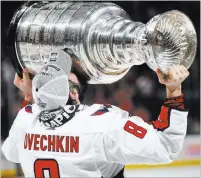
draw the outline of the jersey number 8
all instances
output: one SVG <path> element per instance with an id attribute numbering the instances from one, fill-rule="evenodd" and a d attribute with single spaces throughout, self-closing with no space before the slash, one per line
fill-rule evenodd
<path id="1" fill-rule="evenodd" d="M 147 132 L 147 130 L 145 128 L 141 127 L 130 121 L 127 121 L 124 127 L 124 130 L 130 133 L 131 134 L 132 134 L 137 137 L 141 139 L 143 139 Z"/>

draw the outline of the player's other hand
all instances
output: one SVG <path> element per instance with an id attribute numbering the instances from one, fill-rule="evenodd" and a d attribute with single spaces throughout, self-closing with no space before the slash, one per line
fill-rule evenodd
<path id="1" fill-rule="evenodd" d="M 160 83 L 166 85 L 166 87 L 170 88 L 174 88 L 179 87 L 184 80 L 189 76 L 189 73 L 187 69 L 182 65 L 177 65 L 175 66 L 171 67 L 168 73 L 168 75 L 164 75 L 159 69 L 155 72 L 157 73 L 158 77 Z"/>
<path id="2" fill-rule="evenodd" d="M 23 78 L 20 78 L 17 73 L 15 75 L 14 82 L 13 82 L 15 86 L 21 90 L 24 94 L 25 96 L 25 100 L 31 102 L 33 101 L 32 94 L 32 81 L 29 76 L 29 73 L 27 69 L 24 69 L 23 72 Z"/>
<path id="3" fill-rule="evenodd" d="M 167 96 L 168 98 L 172 97 L 176 97 L 181 95 L 182 93 L 181 88 L 181 84 L 189 75 L 189 73 L 187 69 L 182 65 L 176 65 L 169 69 L 168 75 L 163 74 L 159 69 L 156 72 L 160 83 L 165 85 L 166 87 Z"/>

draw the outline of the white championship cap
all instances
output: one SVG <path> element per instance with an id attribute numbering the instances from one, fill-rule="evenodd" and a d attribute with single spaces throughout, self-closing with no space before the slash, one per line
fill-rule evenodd
<path id="1" fill-rule="evenodd" d="M 40 108 L 42 110 L 48 110 L 55 109 L 59 107 L 64 107 L 66 104 L 68 100 L 69 96 L 69 86 L 68 77 L 67 75 L 70 71 L 72 63 L 70 57 L 66 56 L 67 57 L 63 58 L 65 56 L 58 55 L 55 51 L 53 60 L 51 60 L 42 68 L 40 73 L 36 74 L 37 75 L 33 78 L 32 85 L 32 90 L 33 98 L 35 102 Z"/>

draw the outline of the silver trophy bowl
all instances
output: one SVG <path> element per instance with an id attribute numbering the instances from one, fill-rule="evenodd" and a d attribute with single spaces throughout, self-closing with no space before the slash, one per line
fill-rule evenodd
<path id="1" fill-rule="evenodd" d="M 197 43 L 197 39 L 195 30 L 193 24 L 187 16 L 181 12 L 176 10 L 171 10 L 173 11 L 169 11 L 150 20 L 147 25 L 147 33 L 146 38 L 148 47 L 150 52 L 147 56 L 145 60 L 148 66 L 154 70 L 158 68 L 164 73 L 167 74 L 170 67 L 174 66 L 179 64 L 189 68 L 193 62 L 196 54 Z"/>
<path id="2" fill-rule="evenodd" d="M 125 11 L 121 8 L 113 3 L 94 2 L 28 2 L 23 5 L 15 14 L 10 24 L 9 37 L 9 53 L 16 71 L 20 74 L 22 69 L 26 67 L 32 73 L 38 73 L 45 64 L 50 61 L 51 51 L 64 51 L 71 56 L 74 56 L 73 61 L 79 64 L 84 71 L 90 78 L 89 83 L 93 84 L 98 83 L 112 83 L 122 78 L 129 70 L 132 66 L 146 63 L 151 69 L 156 70 L 158 67 L 163 73 L 167 74 L 170 67 L 177 64 L 181 64 L 189 68 L 195 58 L 197 43 L 196 33 L 193 25 L 188 17 L 180 11 L 171 11 L 155 16 L 146 24 L 139 22 L 133 22 Z M 67 57 L 62 60 L 67 60 Z"/>

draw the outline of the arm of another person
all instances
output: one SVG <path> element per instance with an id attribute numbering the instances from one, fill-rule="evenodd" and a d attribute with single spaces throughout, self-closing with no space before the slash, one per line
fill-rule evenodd
<path id="1" fill-rule="evenodd" d="M 153 122 L 149 124 L 145 122 L 140 118 L 135 116 L 129 117 L 124 118 L 119 115 L 116 115 L 120 117 L 115 118 L 115 129 L 110 132 L 105 134 L 104 139 L 104 151 L 106 159 L 110 162 L 114 162 L 122 164 L 160 164 L 169 163 L 176 159 L 182 148 L 183 143 L 187 128 L 187 116 L 188 112 L 184 108 L 183 97 L 181 89 L 181 84 L 187 77 L 189 73 L 185 67 L 181 66 L 176 66 L 170 69 L 167 80 L 165 79 L 163 74 L 158 70 L 157 73 L 160 83 L 166 85 L 167 98 L 171 98 L 166 101 L 162 107 L 158 120 Z"/>

